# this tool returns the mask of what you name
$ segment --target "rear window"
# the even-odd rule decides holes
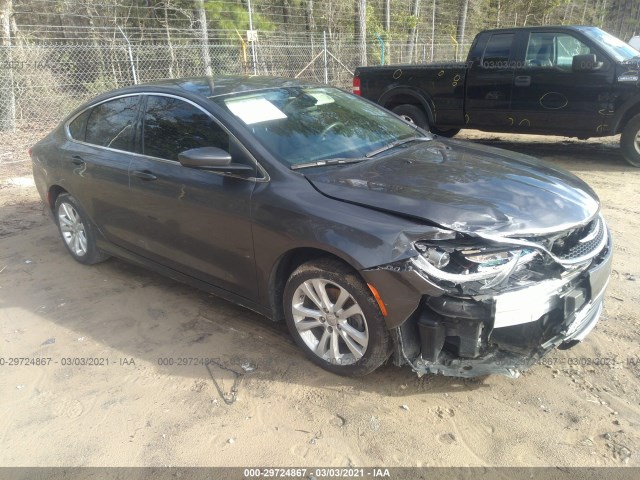
[[[508,33],[504,34],[495,34],[491,36],[485,49],[482,65],[486,68],[508,68],[513,42],[515,35],[512,33]]]
[[[87,121],[85,141],[92,144],[115,149],[127,151],[133,151],[133,140],[134,124],[136,119],[138,104],[138,96],[130,96],[108,101],[98,105],[92,109]]]

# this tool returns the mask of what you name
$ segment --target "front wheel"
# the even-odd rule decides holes
[[[368,288],[355,272],[337,260],[325,259],[303,264],[292,273],[285,287],[283,303],[288,328],[295,341],[311,360],[323,368],[339,375],[352,376],[364,375],[373,371],[388,359],[391,352],[391,340],[379,307]]]
[[[622,132],[620,143],[622,153],[626,161],[631,165],[635,167],[640,167],[640,115],[636,115],[627,123]]]

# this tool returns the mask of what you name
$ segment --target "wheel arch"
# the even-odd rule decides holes
[[[640,98],[636,97],[634,99],[622,107],[618,113],[614,118],[611,125],[611,134],[620,134],[630,120],[637,115],[640,114]]]
[[[272,313],[271,317],[273,321],[279,322],[285,320],[282,302],[286,283],[291,274],[301,265],[310,261],[326,258],[337,260],[353,270],[364,281],[358,270],[352,263],[341,257],[326,250],[313,247],[299,247],[288,251],[281,255],[276,261],[271,271],[268,282],[270,307]]]
[[[391,110],[399,105],[408,104],[414,105],[420,107],[425,113],[430,124],[435,124],[435,118],[433,102],[428,95],[410,88],[402,87],[398,87],[387,91],[380,97],[377,103],[389,110]]]
[[[47,194],[47,202],[49,206],[52,211],[54,210],[56,201],[60,194],[67,193],[69,192],[60,185],[55,184],[49,187]]]

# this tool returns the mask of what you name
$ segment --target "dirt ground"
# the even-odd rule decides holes
[[[640,466],[640,170],[625,165],[614,140],[585,142],[548,137],[504,136],[471,132],[460,136],[541,157],[572,171],[592,185],[599,195],[615,240],[615,260],[604,315],[588,340],[571,350],[551,352],[546,365],[537,366],[516,380],[495,376],[477,382],[430,376],[419,378],[409,370],[388,366],[362,379],[345,379],[321,370],[304,358],[282,326],[220,299],[114,259],[93,267],[81,266],[68,255],[34,188],[28,163],[6,163],[25,154],[0,146],[0,364],[0,466],[552,466]],[[51,358],[48,365],[8,365],[11,358]],[[203,365],[176,365],[192,358],[215,359],[209,370]],[[109,362],[103,365],[67,365],[86,358]]]

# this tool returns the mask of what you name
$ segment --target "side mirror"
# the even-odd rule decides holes
[[[603,63],[601,62],[597,62],[596,55],[594,54],[586,54],[580,55],[573,56],[572,63],[572,70],[575,72],[587,72],[594,71],[602,67]]]
[[[241,174],[253,173],[255,169],[249,165],[237,163],[232,163],[232,158],[230,154],[224,150],[216,147],[201,147],[185,151],[178,154],[178,158],[182,166],[190,168],[212,171]]]

